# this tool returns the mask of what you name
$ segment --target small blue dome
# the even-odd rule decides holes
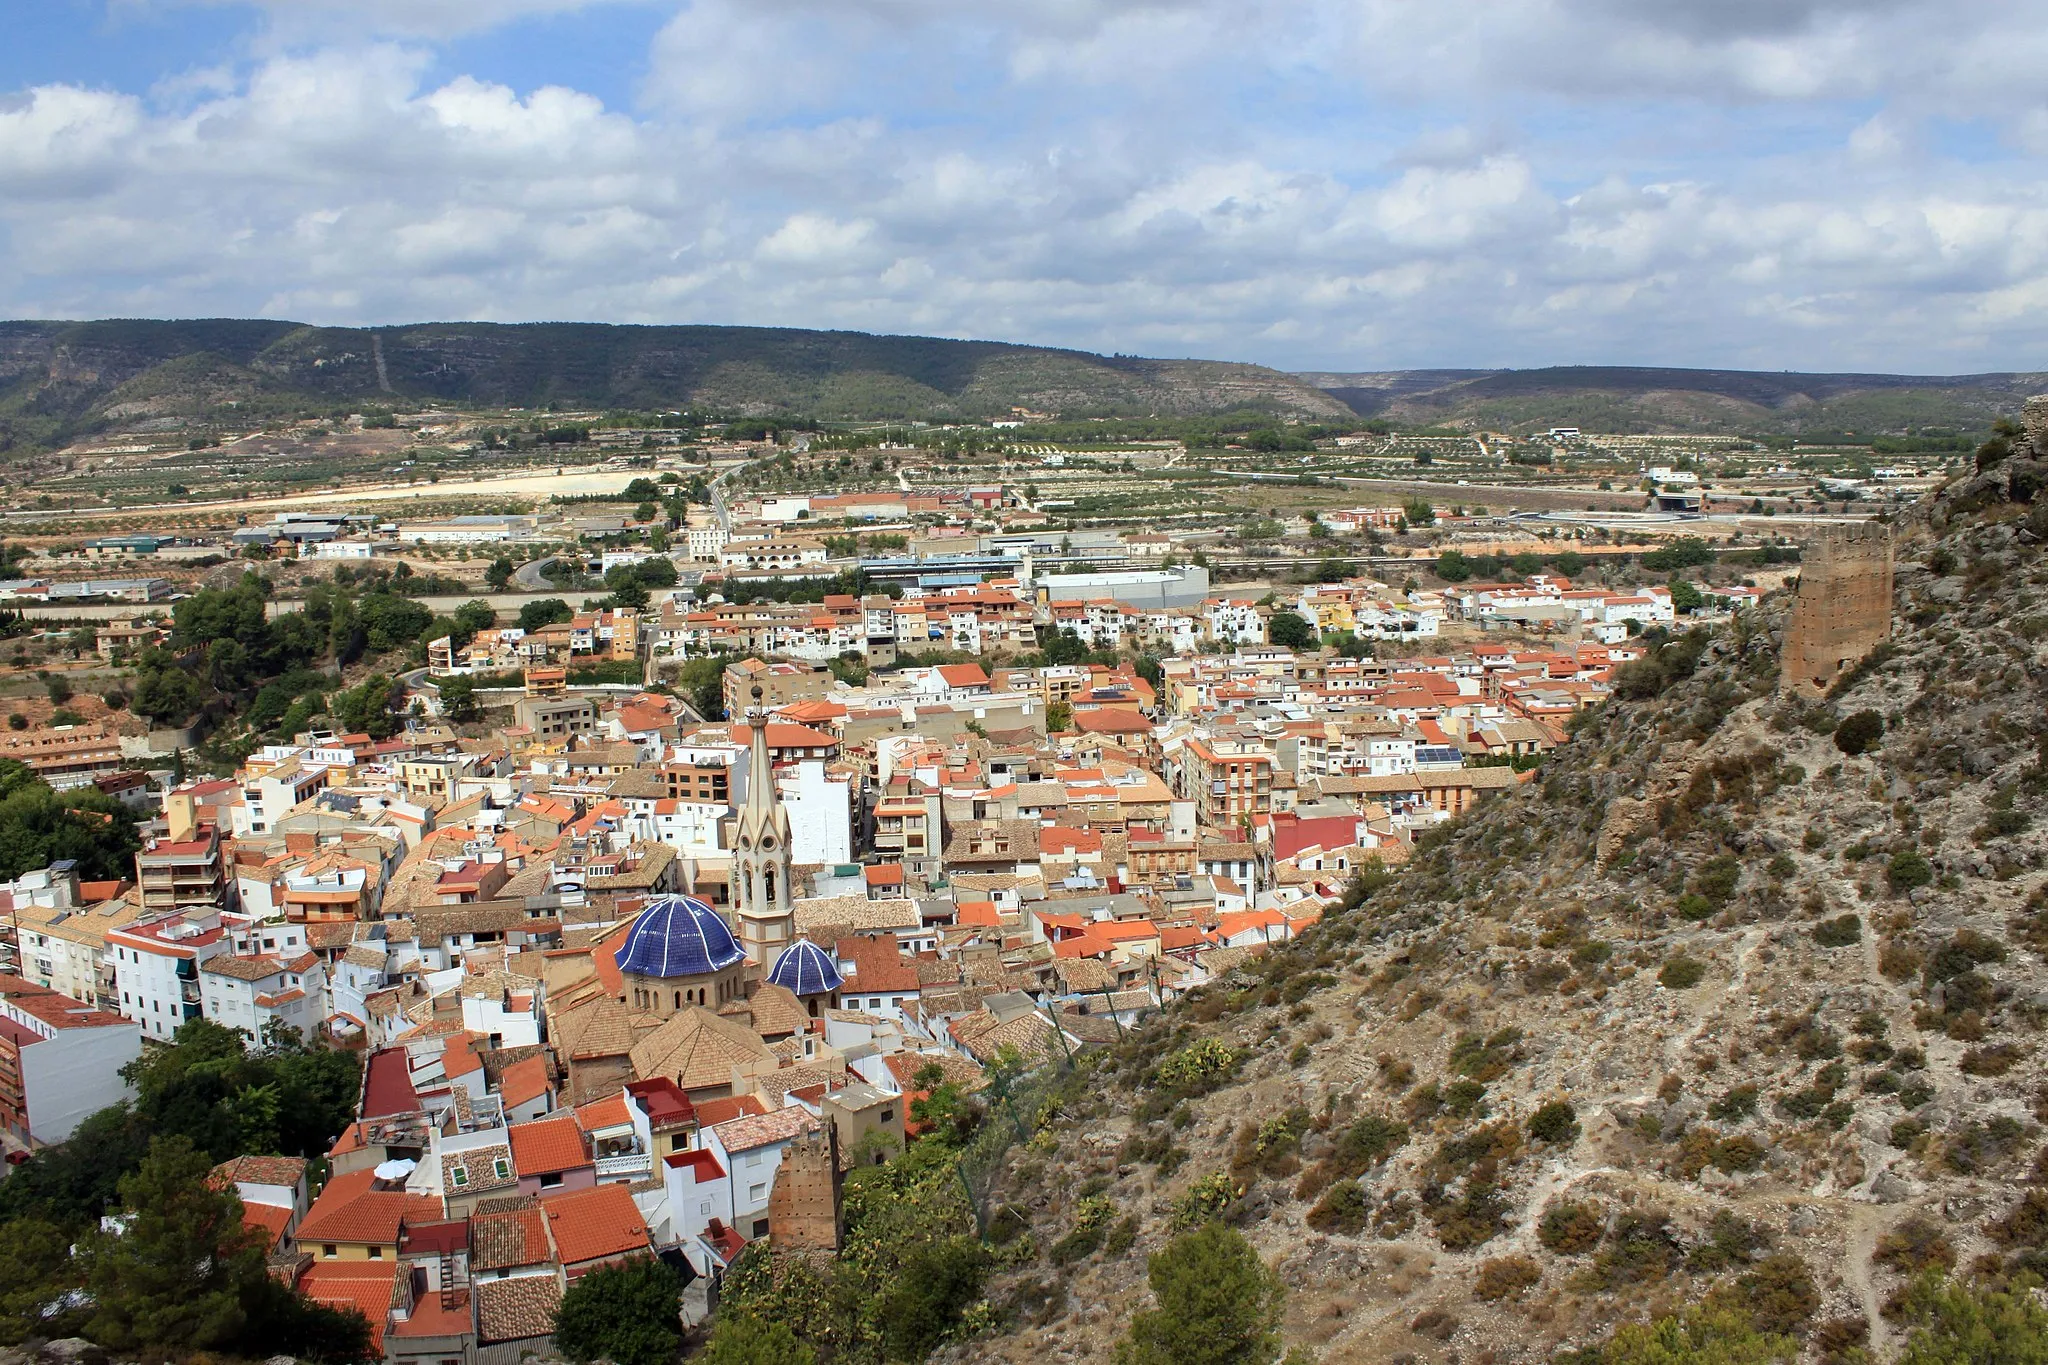
[[[670,895],[651,900],[639,915],[617,955],[618,967],[624,972],[659,978],[702,976],[730,967],[744,960],[744,952],[718,912],[706,902],[688,895]]]
[[[768,974],[767,981],[787,988],[800,997],[837,991],[843,985],[843,978],[832,957],[821,948],[806,939],[799,938],[778,955]]]

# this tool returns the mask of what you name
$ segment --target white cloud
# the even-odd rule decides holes
[[[2010,70],[2040,43],[2048,1],[1992,0],[1955,14],[1922,0],[1500,0],[1483,8],[1375,0],[986,0],[679,0],[651,55],[645,107],[627,114],[558,84],[521,91],[479,75],[441,75],[428,36],[578,5],[556,0],[371,2],[348,9],[391,41],[296,41],[236,72],[172,83],[166,100],[48,84],[0,106],[0,311],[16,314],[269,314],[343,323],[448,317],[750,322],[991,336],[1128,351],[1236,356],[1323,368],[1616,360],[1915,368],[1934,346],[1991,367],[2033,365],[2048,288],[2048,197],[2028,156],[2048,147],[2048,112],[1983,71]],[[2014,139],[1965,162],[1925,129],[1934,114],[1995,124]],[[272,0],[281,25],[342,7]]]

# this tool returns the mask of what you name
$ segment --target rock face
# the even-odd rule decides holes
[[[1803,545],[1799,583],[1782,650],[1781,685],[1786,692],[1813,697],[1823,696],[1841,675],[1860,661],[1891,634],[1893,567],[1890,529],[1886,526],[1871,523],[1831,530]]]

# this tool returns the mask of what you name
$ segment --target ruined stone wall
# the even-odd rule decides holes
[[[1825,530],[1803,544],[1799,582],[1782,649],[1781,690],[1813,697],[1824,695],[1837,678],[1890,636],[1893,593],[1892,550],[1890,528],[1873,522]]]
[[[770,1245],[775,1256],[837,1253],[840,1245],[842,1223],[841,1182],[836,1131],[828,1121],[821,1129],[799,1135],[786,1149],[775,1176],[768,1207]]]

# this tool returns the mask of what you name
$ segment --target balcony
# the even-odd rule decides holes
[[[599,1179],[646,1176],[651,1170],[651,1155],[643,1152],[597,1157],[595,1162],[596,1172]]]

